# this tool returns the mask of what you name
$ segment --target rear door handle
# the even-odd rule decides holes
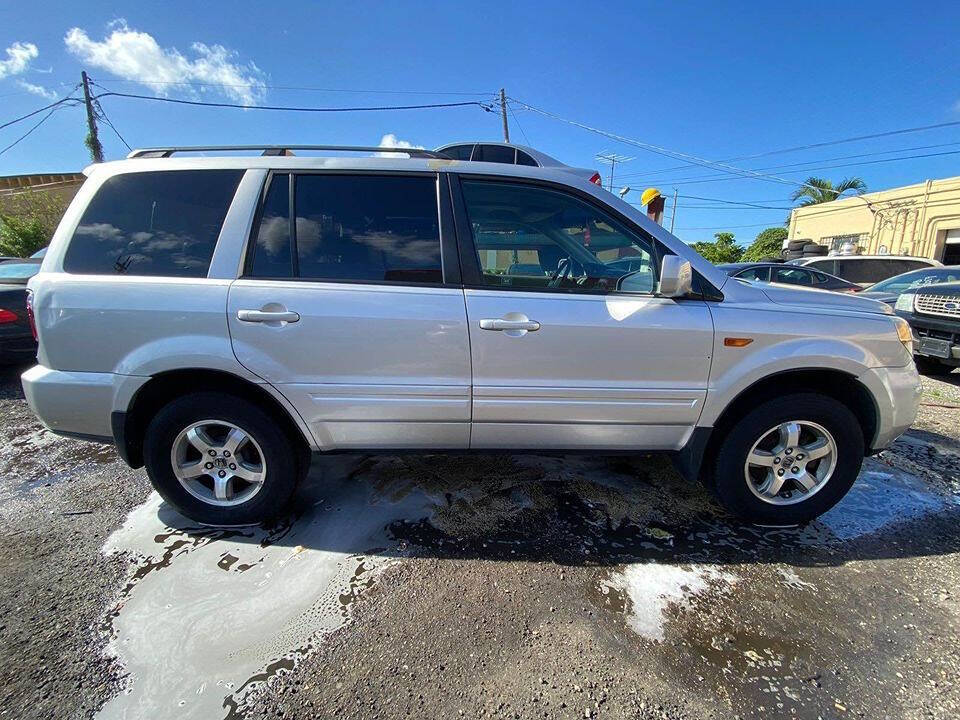
[[[270,311],[247,309],[242,309],[237,311],[237,319],[244,322],[267,323],[280,323],[282,322],[291,323],[299,321],[300,317],[299,313],[292,311]]]
[[[495,331],[508,331],[512,330],[535,331],[540,330],[540,323],[536,321],[526,320],[486,319],[480,319],[480,329]]]

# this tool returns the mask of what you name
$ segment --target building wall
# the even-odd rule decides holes
[[[960,229],[960,177],[953,177],[842,199],[792,211],[788,239],[806,239],[837,248],[845,241],[854,241],[861,254],[895,254],[919,256],[942,260],[947,230]]]

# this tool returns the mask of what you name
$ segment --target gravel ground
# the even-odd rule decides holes
[[[726,517],[700,488],[683,482],[662,458],[509,456],[353,457],[317,460],[292,517],[271,527],[234,531],[197,528],[158,501],[141,471],[126,469],[111,449],[55,437],[42,429],[23,403],[15,370],[0,379],[0,717],[327,717],[683,718],[786,717],[953,718],[960,712],[960,499],[960,375],[925,380],[924,404],[915,427],[889,450],[865,463],[861,479],[841,505],[805,529],[745,528]]]

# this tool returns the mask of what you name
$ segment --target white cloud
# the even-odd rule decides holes
[[[26,91],[44,98],[52,100],[57,98],[57,93],[42,86],[31,83],[21,79],[17,79],[17,84]]]
[[[67,50],[76,56],[88,66],[105,70],[123,79],[139,82],[159,95],[166,96],[173,87],[184,92],[193,92],[189,85],[171,85],[171,83],[204,83],[219,86],[215,89],[227,97],[245,105],[252,105],[265,96],[266,90],[263,72],[252,62],[240,63],[236,52],[218,44],[210,45],[195,41],[191,46],[193,58],[188,58],[175,48],[164,48],[148,33],[129,28],[122,19],[110,24],[110,34],[101,41],[91,39],[83,29],[74,27],[67,32],[64,39]]]
[[[32,43],[15,42],[10,46],[5,49],[7,60],[0,60],[0,79],[9,76],[20,74],[27,70],[31,61],[39,56],[38,47]]]
[[[399,139],[394,133],[389,133],[382,136],[381,140],[378,147],[387,148],[396,148],[425,149],[420,145],[415,145],[408,141]],[[398,153],[377,153],[377,156],[386,157],[398,157]]]

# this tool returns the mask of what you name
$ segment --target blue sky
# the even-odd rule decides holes
[[[960,120],[960,55],[957,51],[960,4],[954,2],[801,4],[732,2],[482,3],[134,3],[16,2],[0,7],[0,123],[51,102],[37,93],[64,95],[78,80],[82,68],[109,90],[192,99],[274,105],[345,106],[489,100],[502,85],[513,98],[569,119],[678,152],[714,161],[885,131]],[[263,142],[377,144],[386,133],[427,148],[462,139],[500,139],[500,116],[474,108],[323,115],[188,107],[109,97],[101,99],[105,113],[132,146]],[[576,166],[603,167],[593,156],[604,150],[635,157],[619,171],[617,184],[634,187],[633,200],[646,185],[681,193],[676,233],[687,241],[706,239],[727,228],[746,244],[765,226],[781,224],[788,211],[719,204],[712,198],[786,208],[793,185],[752,178],[715,180],[717,169],[697,167],[657,172],[683,163],[585,131],[513,105],[512,136]],[[812,173],[836,180],[861,175],[874,190],[960,174],[960,126],[743,160],[736,167],[755,168],[809,162],[809,169],[781,168],[762,171],[796,181]],[[88,163],[82,107],[60,109],[18,145],[0,155],[0,175],[78,170]],[[8,146],[43,116],[0,130],[0,148]],[[122,157],[127,151],[108,127],[100,127],[108,159]],[[873,162],[909,154],[959,153],[881,163]],[[227,84],[220,87],[175,82]]]

